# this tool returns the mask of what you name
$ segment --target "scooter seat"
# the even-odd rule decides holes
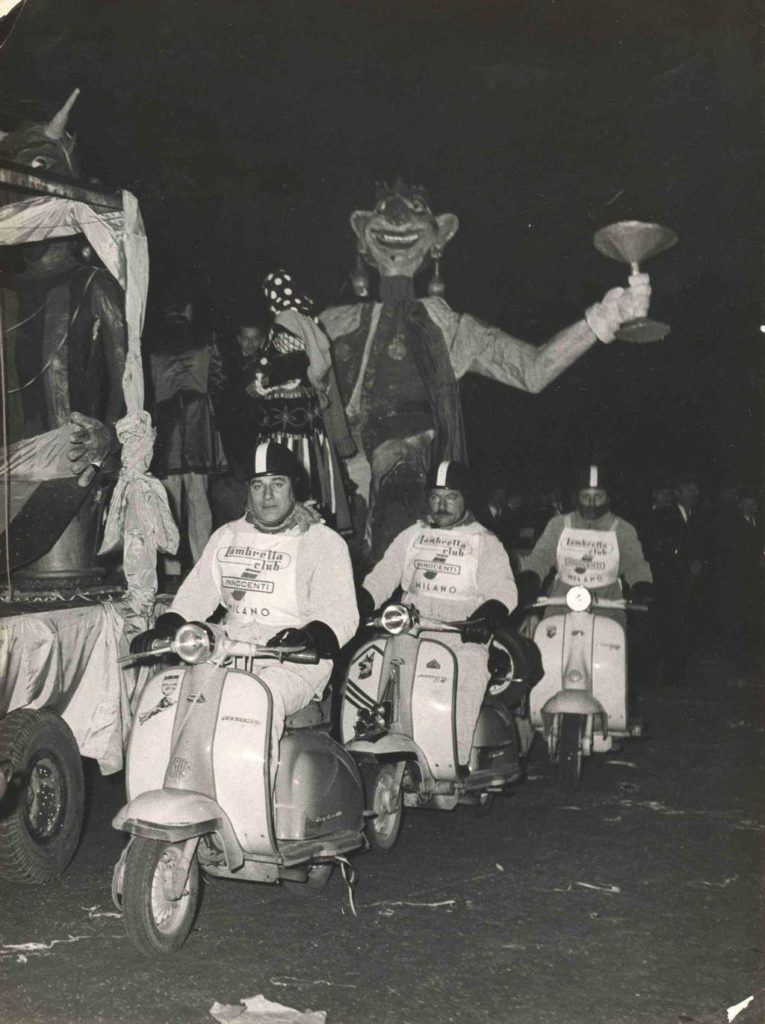
[[[321,700],[313,700],[304,708],[285,718],[285,730],[291,731],[305,729],[316,728],[329,723],[331,714],[331,694],[327,691]]]

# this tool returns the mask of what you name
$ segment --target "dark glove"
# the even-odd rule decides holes
[[[654,592],[653,583],[646,581],[639,581],[633,585],[630,591],[630,597],[631,601],[637,604],[644,604],[648,605],[654,600]]]
[[[539,595],[541,587],[541,581],[536,572],[529,570],[525,570],[520,573],[517,580],[518,594],[518,601],[519,607],[526,607],[534,603],[537,599]]]
[[[165,643],[173,639],[178,628],[185,624],[186,620],[177,613],[167,612],[158,617],[154,627],[135,636],[130,643],[130,654],[142,654],[151,651],[156,641]]]
[[[482,644],[487,643],[495,629],[505,620],[508,614],[508,609],[503,603],[496,600],[489,600],[474,611],[465,624],[461,627],[460,636],[463,643],[477,643]]]
[[[278,632],[267,642],[266,647],[303,647],[315,650],[321,659],[332,659],[339,653],[339,643],[333,630],[325,623],[315,620],[300,628],[288,627]]]
[[[357,602],[360,618],[362,623],[372,616],[375,610],[375,603],[370,593],[362,587],[357,591]]]

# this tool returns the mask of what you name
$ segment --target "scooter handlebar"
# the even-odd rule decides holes
[[[649,611],[649,606],[642,604],[636,604],[624,599],[608,599],[593,597],[592,608],[614,609],[636,611]],[[558,607],[569,608],[565,597],[558,597],[554,598],[546,597],[537,599],[533,604],[527,606],[527,611],[535,608],[556,606]]]
[[[226,639],[215,650],[230,656],[243,656],[307,664],[317,664],[320,660],[316,649],[290,646],[269,647],[265,645],[243,641]]]
[[[193,664],[208,661],[213,656],[242,656],[306,664],[317,664],[320,660],[316,649],[294,646],[269,647],[263,644],[228,638],[219,627],[213,627],[200,623],[187,623],[180,627],[172,640],[156,640],[149,651],[129,655],[118,660],[118,664],[132,663],[169,654],[176,654],[184,663]]]
[[[380,612],[365,621],[365,625],[382,630],[392,635],[398,635],[406,632],[416,634],[424,630],[442,632],[458,632],[464,623],[460,622],[446,622],[422,617],[414,606],[402,604],[392,604],[387,606]]]

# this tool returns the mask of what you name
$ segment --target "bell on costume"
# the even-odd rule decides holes
[[[445,294],[445,284],[440,272],[440,261],[444,252],[440,248],[434,247],[431,251],[431,256],[433,260],[433,272],[428,287],[428,294],[431,296],[443,297]]]
[[[365,299],[369,297],[370,293],[369,279],[363,263],[361,253],[357,251],[355,267],[351,275],[351,283],[354,294],[359,298]]]

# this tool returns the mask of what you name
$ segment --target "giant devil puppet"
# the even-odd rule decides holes
[[[96,256],[82,234],[4,248],[1,274],[8,417],[10,442],[33,438],[63,426],[63,450],[54,457],[75,474],[67,486],[53,469],[37,474],[42,478],[13,519],[10,534],[11,567],[24,564],[46,554],[72,519],[94,502],[94,478],[99,467],[119,448],[114,424],[124,413],[123,377],[127,345],[122,289]],[[66,129],[69,112],[80,90],[76,90],[50,121],[25,125],[0,137],[0,157],[21,165],[73,179],[81,177],[74,137]],[[91,530],[91,555],[95,555],[96,534]],[[17,195],[3,197],[5,201],[19,199]]]
[[[377,560],[400,531],[415,521],[420,510],[425,479],[431,466],[443,460],[466,461],[465,439],[457,381],[470,371],[530,392],[539,392],[598,341],[611,342],[620,323],[646,314],[650,293],[647,275],[632,275],[629,289],[612,288],[600,302],[588,308],[583,318],[536,348],[466,314],[455,313],[446,302],[438,262],[460,226],[454,213],[434,215],[425,189],[400,182],[379,189],[374,210],[353,212],[350,221],[357,240],[357,264],[352,283],[361,303],[327,309],[320,319],[330,336],[340,392],[359,452],[348,464],[349,474],[369,504],[368,533],[373,558]],[[416,299],[412,278],[430,259],[434,268],[428,298]],[[371,302],[365,264],[379,271],[381,302]]]

